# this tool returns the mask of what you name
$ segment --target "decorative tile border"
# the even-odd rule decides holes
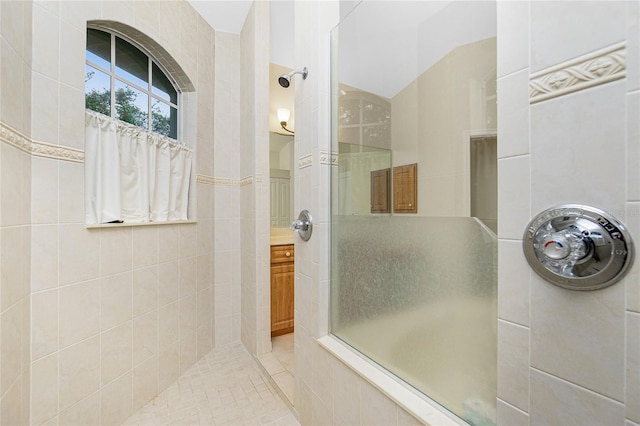
[[[253,177],[249,176],[241,179],[219,178],[198,174],[196,179],[198,183],[210,185],[227,186],[244,186],[253,183]]]
[[[31,150],[32,155],[37,156],[79,163],[84,163],[84,159],[85,155],[83,150],[76,149],[42,142],[32,141]]]
[[[313,162],[312,154],[307,154],[307,155],[300,157],[298,161],[298,165],[299,169],[307,168],[312,166]]]
[[[535,73],[530,75],[529,91],[530,103],[535,103],[620,79],[626,76],[626,43],[622,42],[609,47]]]
[[[0,122],[0,141],[1,141],[32,155],[42,157],[60,160],[80,163],[84,163],[84,151],[78,149],[42,142],[32,140],[4,123]]]
[[[325,151],[320,151],[320,164],[326,165],[337,166],[338,166],[339,162],[338,154]]]

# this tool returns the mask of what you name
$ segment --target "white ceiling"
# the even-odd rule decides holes
[[[188,0],[191,4],[210,25],[217,31],[239,34],[241,31],[253,0]]]

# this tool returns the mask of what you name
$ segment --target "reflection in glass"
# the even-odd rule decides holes
[[[87,29],[87,40],[86,59],[107,70],[110,70],[111,44],[111,35],[103,31],[92,29]]]
[[[115,117],[128,123],[141,127],[147,127],[148,119],[148,95],[116,79],[115,86]]]
[[[355,125],[360,123],[360,101],[357,99],[345,99],[340,101],[339,115],[339,119],[340,125],[344,126],[349,125]]]
[[[152,129],[153,131],[172,138],[177,139],[176,129],[177,117],[177,110],[166,103],[154,98],[152,101]]]
[[[148,56],[131,44],[126,41],[116,37],[116,74],[145,89],[148,87]]]
[[[111,102],[110,98],[111,94],[110,89],[110,76],[88,65],[85,65],[85,108],[110,116],[110,112]]]
[[[152,81],[152,90],[153,94],[163,99],[172,103],[177,104],[177,92],[169,80],[166,76],[154,62],[151,68],[153,68]]]

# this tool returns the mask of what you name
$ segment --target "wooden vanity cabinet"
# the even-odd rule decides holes
[[[271,246],[271,261],[270,265],[271,287],[271,336],[276,336],[293,332],[294,328],[294,245],[275,245]]]

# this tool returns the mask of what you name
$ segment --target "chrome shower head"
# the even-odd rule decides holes
[[[307,67],[305,67],[301,70],[295,70],[287,74],[284,74],[279,77],[278,81],[280,85],[284,88],[288,88],[290,85],[291,81],[291,77],[296,74],[302,74],[303,80],[307,78],[308,72]]]

